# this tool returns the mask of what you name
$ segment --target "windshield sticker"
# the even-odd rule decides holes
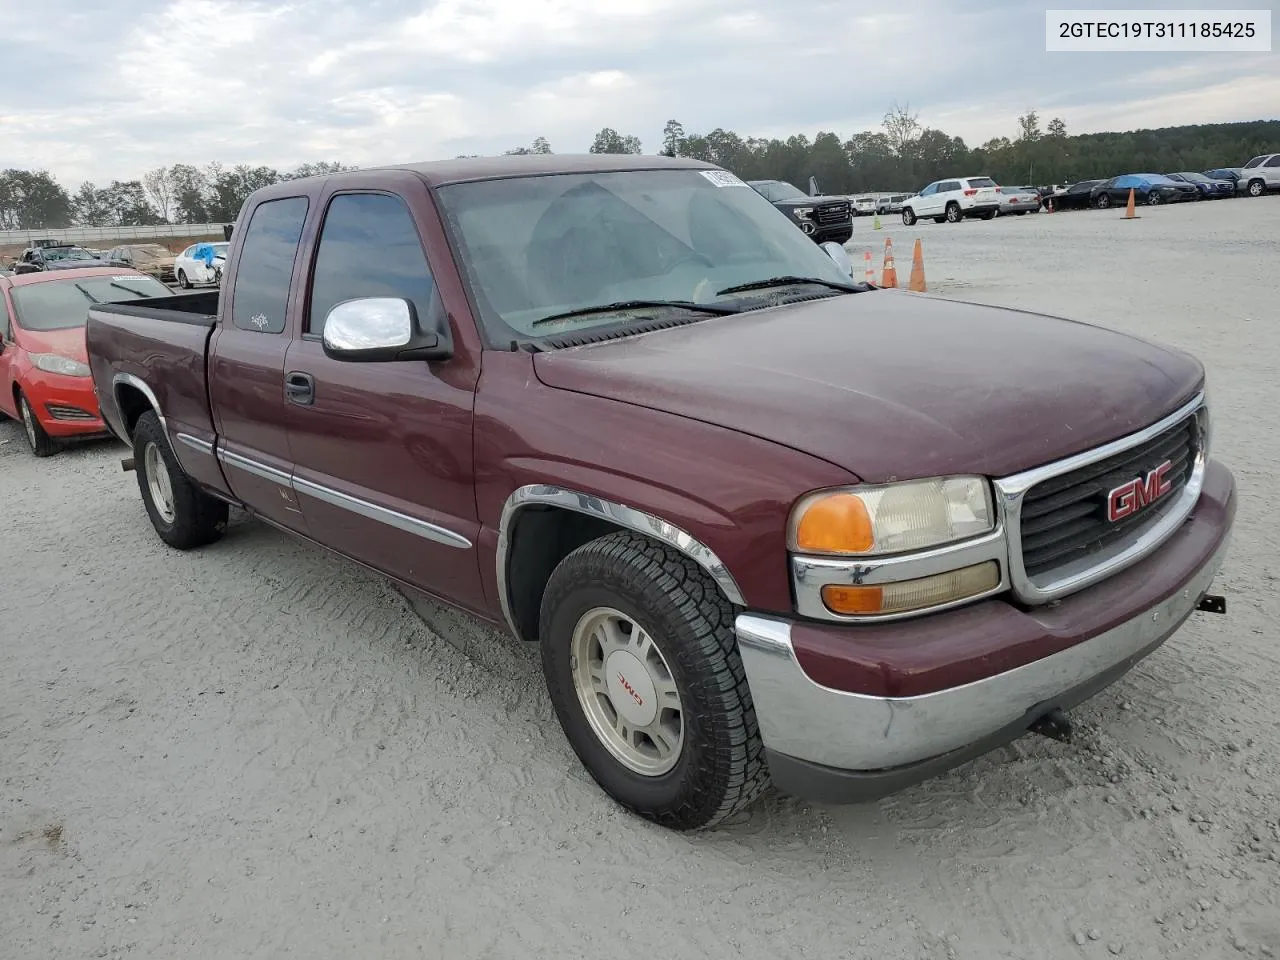
[[[718,187],[743,186],[747,186],[747,184],[736,176],[728,171],[716,170],[700,170],[699,173],[706,179],[714,185]]]
[[[139,278],[139,274],[132,274],[130,275],[116,275],[111,277],[112,282],[124,282]]]

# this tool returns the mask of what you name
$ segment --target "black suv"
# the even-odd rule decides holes
[[[842,245],[848,242],[852,235],[853,208],[847,197],[809,196],[790,183],[777,180],[748,180],[749,185],[768,200],[817,243],[833,241]]]

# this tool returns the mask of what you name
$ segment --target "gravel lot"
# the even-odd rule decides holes
[[[216,547],[185,555],[165,549],[152,533],[116,444],[91,444],[36,462],[13,423],[0,424],[0,635],[0,956],[31,960],[116,956],[226,958],[623,957],[1038,958],[1195,958],[1280,956],[1280,661],[1275,640],[1280,514],[1265,505],[1278,474],[1280,198],[1145,209],[1134,223],[1113,212],[1068,213],[906,229],[893,217],[879,233],[859,218],[850,247],[856,259],[891,235],[905,286],[914,236],[922,237],[930,292],[1097,321],[1191,350],[1209,366],[1218,453],[1235,469],[1242,497],[1234,546],[1217,589],[1228,596],[1228,617],[1196,616],[1159,652],[1076,714],[1082,736],[1071,746],[1032,736],[943,778],[868,807],[820,808],[773,796],[740,822],[705,835],[675,835],[621,814],[579,768],[548,707],[533,652],[445,610],[410,603],[377,576],[241,518]]]

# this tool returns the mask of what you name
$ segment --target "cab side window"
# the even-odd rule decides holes
[[[305,196],[265,201],[255,209],[245,235],[237,265],[231,308],[232,322],[237,329],[276,334],[284,331],[294,265],[309,203]]]
[[[313,272],[305,333],[320,336],[328,313],[339,302],[357,298],[388,297],[408,299],[414,306],[420,328],[429,329],[437,325],[443,309],[421,241],[408,207],[400,197],[381,193],[349,193],[334,195],[323,220]]]

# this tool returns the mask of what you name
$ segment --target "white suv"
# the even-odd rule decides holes
[[[905,226],[912,226],[920,218],[931,218],[940,223],[944,221],[956,223],[967,217],[979,217],[985,220],[992,219],[998,211],[1000,189],[990,177],[967,177],[937,181],[923,188],[918,194],[902,201],[902,219]]]
[[[1257,156],[1250,160],[1240,171],[1240,176],[1237,182],[1237,189],[1245,191],[1251,196],[1256,197],[1261,196],[1269,190],[1280,190],[1280,153]]]

